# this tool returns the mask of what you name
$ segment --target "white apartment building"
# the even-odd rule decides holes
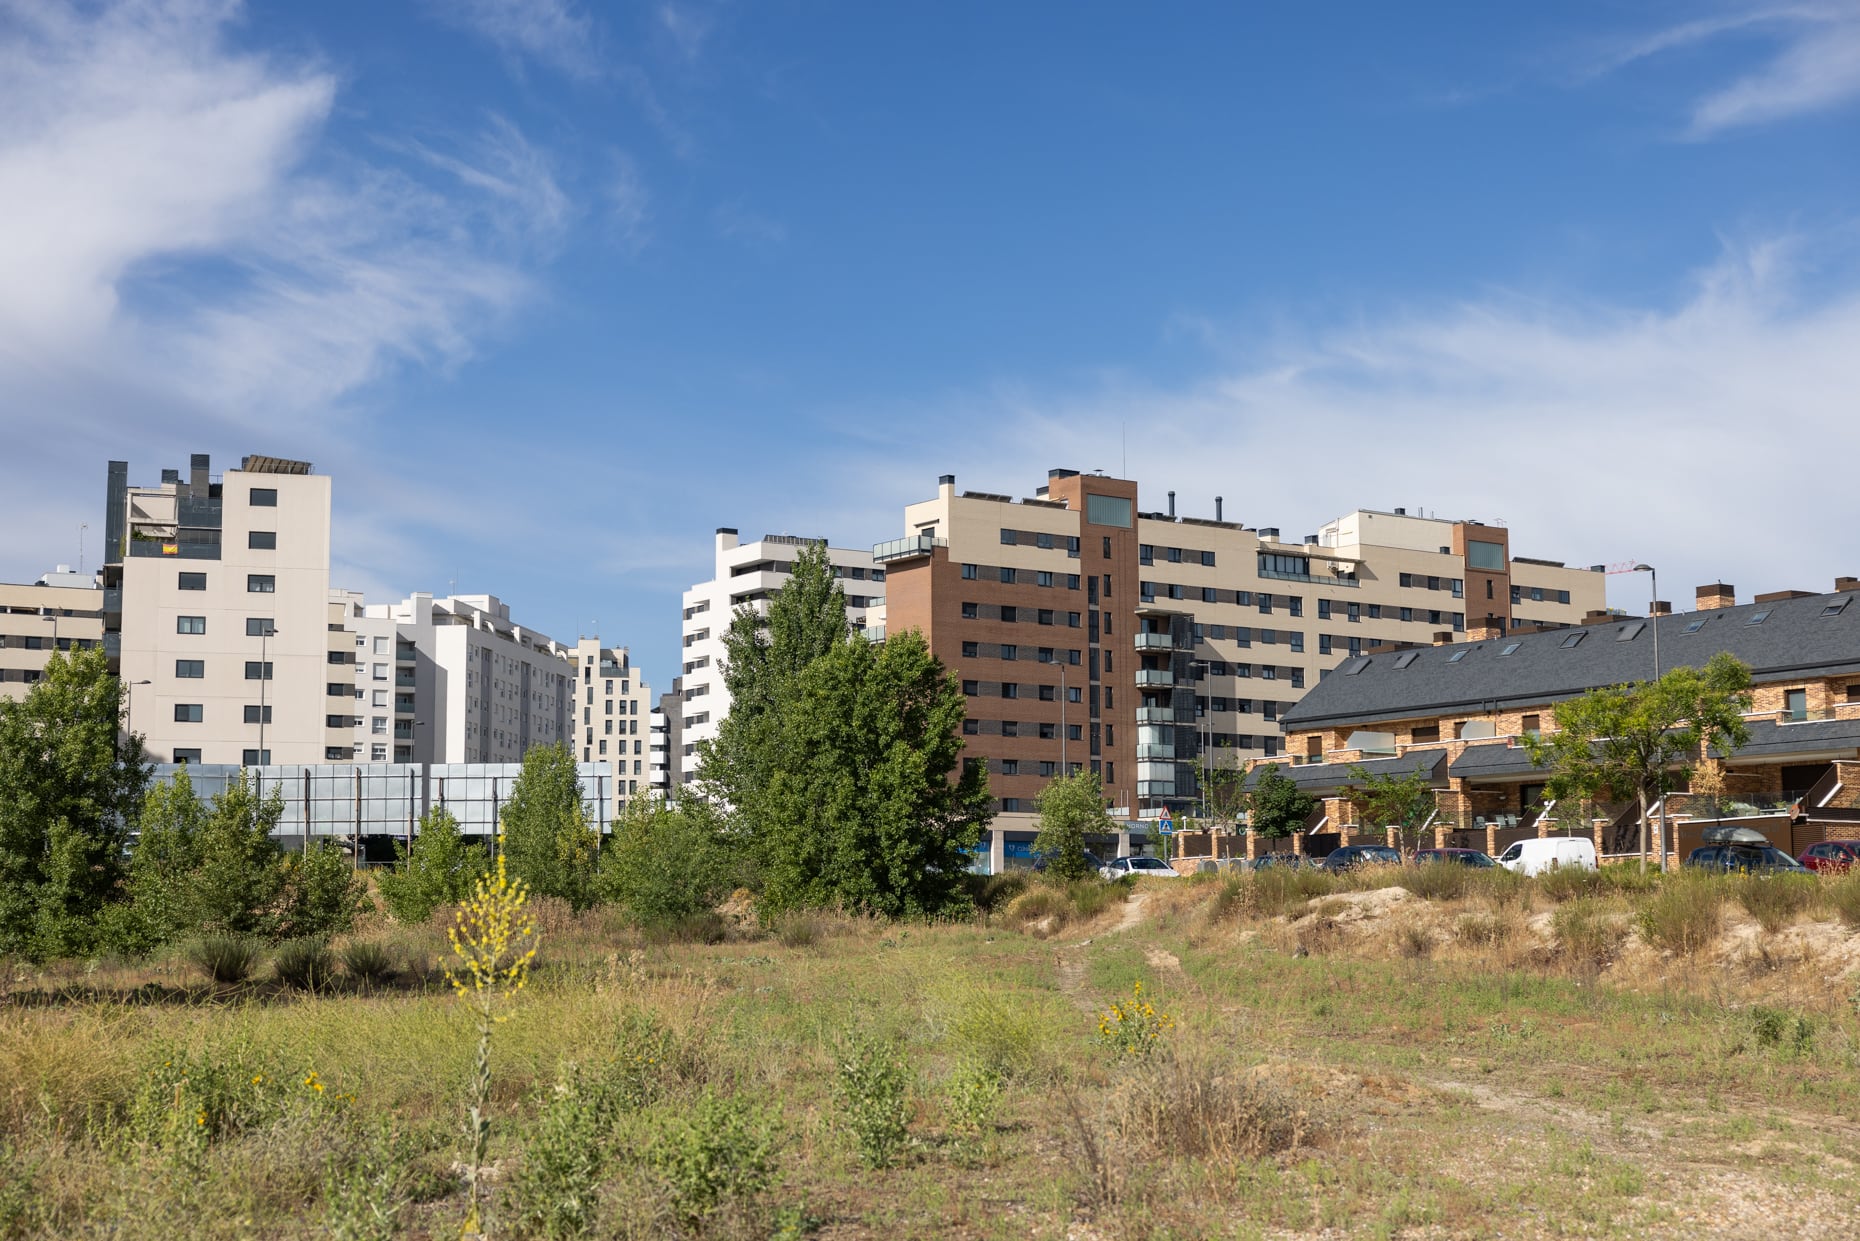
[[[582,762],[611,762],[614,778],[615,814],[622,812],[629,801],[651,788],[648,761],[650,686],[631,663],[627,647],[603,647],[598,638],[581,637],[570,651],[578,697],[570,708],[579,715],[570,726]]]
[[[723,641],[737,608],[747,607],[765,614],[768,600],[787,582],[792,561],[801,548],[825,541],[785,535],[767,535],[755,542],[741,543],[736,529],[720,528],[715,533],[713,577],[684,592],[682,630],[683,694],[679,752],[672,754],[677,783],[689,783],[696,777],[696,749],[699,742],[715,738],[730,705],[722,673]],[[884,571],[876,567],[871,550],[827,547],[827,554],[847,594],[847,620],[856,629],[883,632]]]
[[[330,479],[312,473],[310,463],[252,455],[221,478],[212,477],[208,455],[194,453],[187,477],[166,469],[157,485],[129,485],[126,462],[110,461],[106,506],[104,637],[132,694],[131,728],[144,733],[152,760],[239,764],[314,763],[351,756],[352,733],[347,702],[339,715],[327,709],[326,675],[346,636],[329,632]]]
[[[662,800],[669,798],[673,784],[674,714],[667,709],[672,703],[672,693],[661,695],[658,704],[651,708],[649,717],[648,768],[650,789]],[[682,700],[677,703],[677,720],[682,721]],[[681,693],[678,679],[674,679],[674,687]]]
[[[40,678],[53,649],[68,651],[99,646],[103,637],[103,595],[95,579],[81,575],[62,565],[53,573],[42,575],[35,584],[0,583],[0,697],[21,699]]]

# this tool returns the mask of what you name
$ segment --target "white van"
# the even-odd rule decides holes
[[[1580,837],[1549,837],[1538,839],[1527,839],[1514,842],[1496,860],[1499,865],[1526,876],[1533,876],[1557,867],[1573,867],[1590,870],[1597,870],[1597,854],[1592,840]]]

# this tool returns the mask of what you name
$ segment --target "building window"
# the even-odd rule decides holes
[[[979,642],[964,641],[961,646],[961,650],[963,658],[975,658],[979,657]]]
[[[204,679],[204,660],[188,660],[176,660],[174,676],[178,679]]]
[[[1000,544],[1011,546],[1016,545],[1017,540],[1015,530],[1004,528],[1000,530]]]
[[[1017,572],[1015,568],[1003,566],[999,570],[999,580],[1004,584],[1012,584],[1016,583],[1017,577]]]
[[[979,725],[981,721],[971,718],[965,718],[963,722],[962,731],[964,735],[979,735],[980,731]]]
[[[979,565],[964,563],[961,568],[961,577],[965,580],[976,580],[979,576]]]
[[[963,602],[961,606],[961,617],[964,619],[978,619],[978,605],[973,602]]]
[[[176,630],[177,634],[201,635],[206,632],[204,616],[178,616]]]
[[[201,749],[174,749],[172,761],[177,764],[185,764],[189,763],[198,764],[201,760]]]
[[[370,752],[371,761],[380,762],[386,761],[387,755],[387,746],[384,744],[372,744]]]
[[[253,530],[248,532],[248,548],[256,550],[275,550],[277,536],[275,531],[265,531]]]
[[[1054,574],[1050,571],[1037,571],[1036,576],[1036,584],[1041,587],[1050,588],[1054,586]]]
[[[979,682],[972,680],[964,680],[961,684],[963,695],[972,697],[979,695]]]
[[[1014,699],[1019,697],[1019,684],[1010,682],[1001,684],[1000,696],[1005,699]]]
[[[277,507],[277,490],[273,488],[255,488],[250,488],[249,497],[249,503],[251,507]]]
[[[1000,648],[1000,659],[1013,661],[1018,659],[1018,649],[1016,644],[1003,644]]]
[[[173,718],[175,722],[186,723],[199,723],[203,721],[203,705],[176,703],[173,709]]]
[[[275,575],[257,575],[248,575],[248,593],[275,593]]]
[[[375,716],[371,720],[371,733],[378,735],[386,735],[387,731],[387,717]]]
[[[271,635],[275,632],[273,618],[249,617],[246,620],[246,636],[254,637]]]
[[[247,767],[260,766],[267,766],[271,764],[271,752],[268,748],[263,750],[255,749],[247,749],[242,752],[242,765]]]
[[[1000,620],[1004,623],[1017,623],[1018,619],[1016,607],[1004,605],[1000,609]]]
[[[1111,540],[1109,536],[1104,536],[1102,540],[1102,558],[1109,559],[1112,557]]]
[[[178,589],[184,591],[203,591],[207,590],[206,576],[205,572],[181,572],[178,576]]]
[[[1807,720],[1806,689],[1791,689],[1784,692],[1784,697],[1786,718],[1791,722]]]
[[[245,680],[269,680],[273,679],[274,664],[270,661],[246,661],[244,666],[245,670]]]

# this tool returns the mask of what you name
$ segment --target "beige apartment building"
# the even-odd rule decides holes
[[[59,566],[55,572],[44,575],[34,584],[0,583],[0,698],[22,699],[42,677],[44,666],[54,650],[70,651],[101,646],[103,635],[103,594],[94,580],[72,571],[68,566]]]
[[[638,668],[632,665],[627,647],[603,647],[598,638],[582,637],[569,651],[574,681],[570,743],[581,762],[608,762],[613,765],[615,814],[623,812],[629,801],[652,788],[649,764],[651,689]]]
[[[1211,517],[1177,515],[1174,492],[1160,511],[1145,511],[1134,481],[1055,469],[1031,497],[957,490],[953,475],[940,479],[936,497],[905,508],[903,537],[874,547],[874,565],[885,572],[885,620],[890,633],[919,628],[943,662],[956,671],[968,700],[968,754],[985,763],[1003,812],[1031,812],[1038,791],[1060,771],[1089,769],[1099,774],[1114,808],[1130,814],[1194,810],[1206,764],[1229,766],[1284,752],[1282,717],[1322,675],[1350,656],[1383,645],[1430,645],[1439,635],[1565,626],[1604,606],[1604,574],[1550,560],[1514,557],[1504,526],[1359,509],[1299,538],[1225,519],[1218,497]]]
[[[194,454],[187,475],[166,469],[156,485],[130,485],[125,462],[110,462],[106,509],[104,633],[133,696],[132,728],[145,734],[154,760],[233,764],[316,763],[353,756],[352,702],[334,703],[324,688],[331,680],[349,681],[354,657],[349,635],[330,631],[328,580],[331,482],[302,461],[247,455],[239,468],[214,477],[206,454]]]

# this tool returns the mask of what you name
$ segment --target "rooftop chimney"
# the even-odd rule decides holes
[[[1467,640],[1478,641],[1491,641],[1503,638],[1506,633],[1505,618],[1497,616],[1489,616],[1482,619],[1467,618]]]
[[[1223,498],[1220,496],[1215,496],[1215,519],[1218,521],[1222,520]]]
[[[190,455],[190,485],[197,496],[204,497],[208,494],[210,467],[210,454],[195,453]]]
[[[1258,532],[1259,538],[1263,541],[1278,542],[1280,533],[1279,528],[1273,527],[1268,528],[1260,528]]]
[[[951,474],[946,474],[938,477],[939,486],[949,486],[953,487],[955,483],[955,475]]]
[[[1171,490],[1167,492],[1167,498],[1168,506],[1167,510],[1168,516],[1172,519],[1176,516],[1175,505],[1176,499],[1176,495],[1175,491]]]
[[[1583,626],[1588,626],[1606,623],[1613,619],[1613,615],[1605,609],[1595,609],[1586,613],[1580,623]]]
[[[1432,645],[1437,647],[1452,644],[1455,640],[1454,632],[1450,630],[1441,630],[1433,633]]]
[[[1304,544],[1308,546],[1314,546],[1318,544],[1319,540],[1319,536],[1315,534],[1307,534],[1303,540]]]
[[[1406,511],[1405,507],[1397,507],[1393,510],[1395,515],[1406,515]]]
[[[1655,600],[1650,603],[1650,616],[1671,616],[1673,607],[1669,601]]]
[[[1734,586],[1720,582],[1698,587],[1696,591],[1696,609],[1702,611],[1734,607],[1736,603]]]
[[[1860,579],[1848,576],[1842,576],[1835,579],[1834,588],[1835,593],[1855,591],[1860,591]]]

